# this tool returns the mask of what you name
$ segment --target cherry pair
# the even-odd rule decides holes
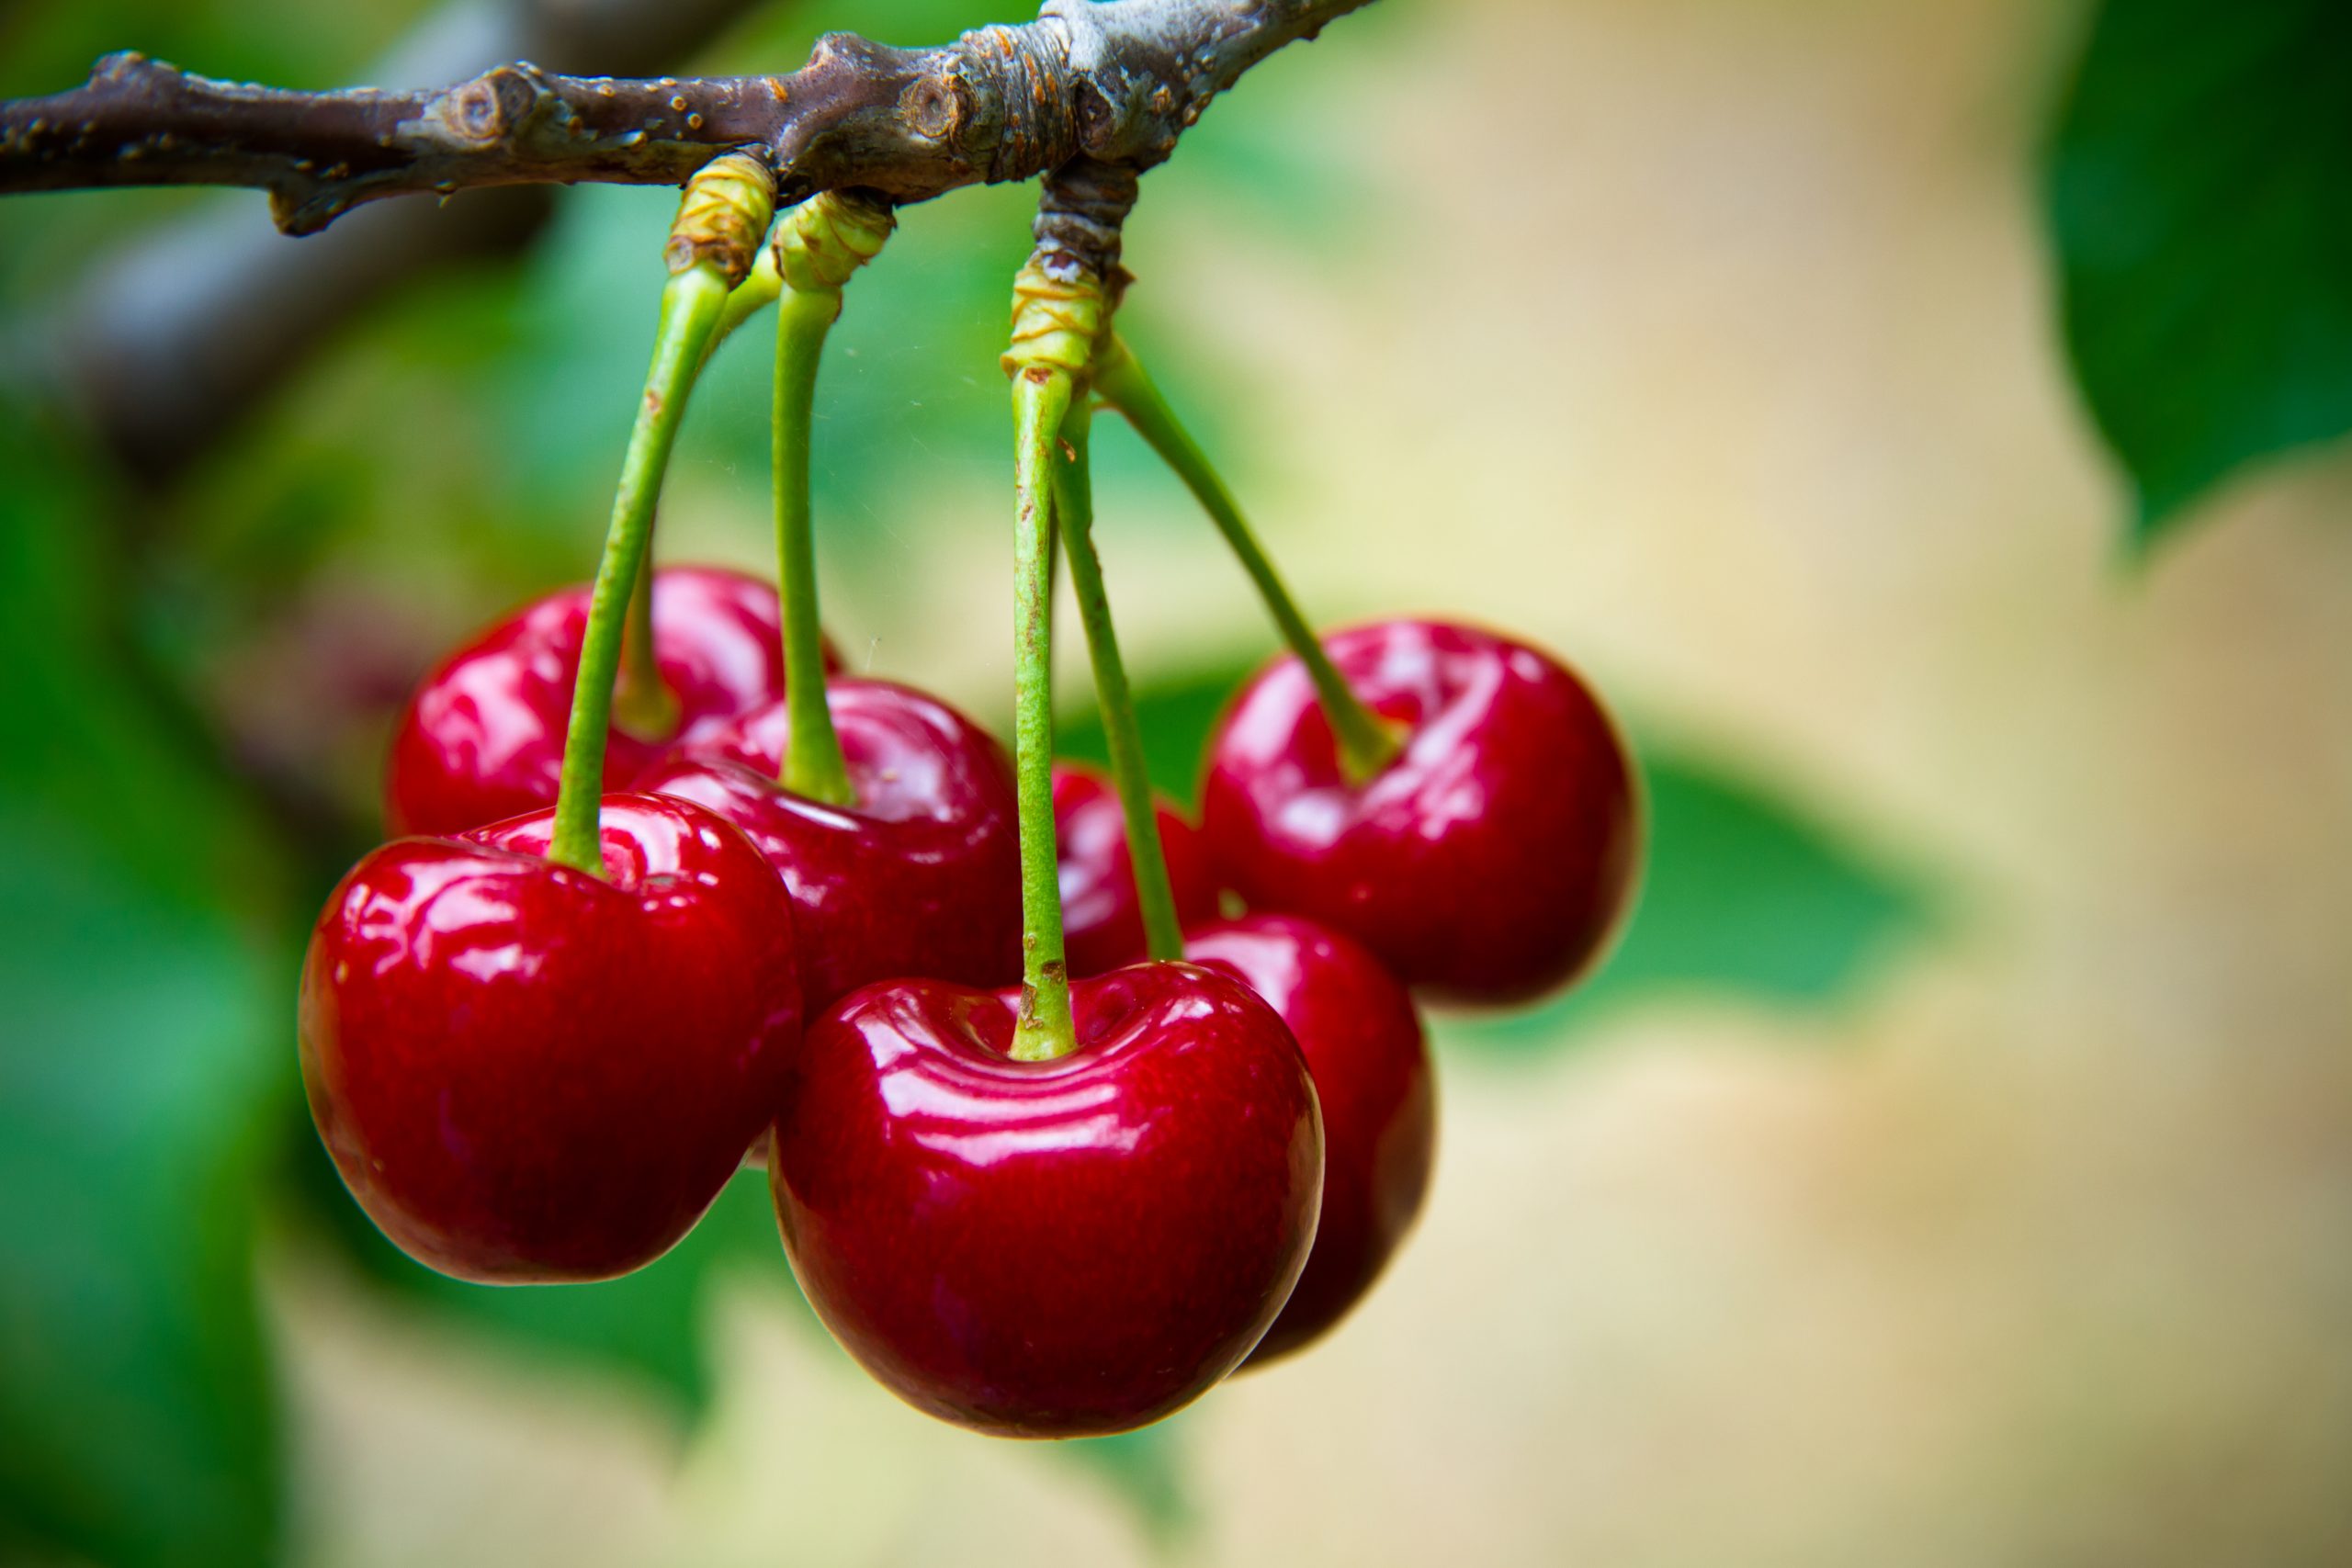
[[[1195,970],[1165,963],[1127,967],[1073,991],[1079,1049],[1046,1064],[1012,1061],[1013,1000],[919,981],[861,991],[815,1028],[776,1134],[772,1178],[795,1270],[820,1316],[869,1371],[918,1407],[982,1430],[1040,1436],[1120,1429],[1176,1409],[1231,1366],[1250,1304],[1279,1286],[1298,1173],[1283,1181],[1263,1134],[1283,1120],[1277,1042],[1235,1040],[1240,1020]],[[1352,782],[1297,661],[1281,661],[1243,692],[1208,758],[1209,846],[1224,878],[1261,906],[1303,910],[1191,929],[1184,952],[1270,1003],[1311,1071],[1325,1145],[1318,1226],[1303,1272],[1253,1353],[1263,1360],[1309,1343],[1363,1296],[1419,1212],[1434,1134],[1433,1095],[1419,1021],[1404,989],[1352,930],[1433,993],[1457,999],[1519,999],[1569,980],[1603,947],[1627,899],[1638,837],[1629,763],[1609,718],[1574,675],[1537,650],[1473,628],[1407,620],[1340,634],[1329,653],[1360,698],[1396,730],[1396,753],[1367,781]],[[1140,919],[1123,831],[1101,781],[1062,768],[1054,780],[1065,909],[1086,914],[1089,942],[1069,947],[1073,973],[1137,953]],[[1192,829],[1162,806],[1158,821],[1175,901],[1190,923],[1208,900]],[[1196,1050],[1225,1068],[1171,1089],[1168,1066]],[[1161,1049],[1148,1054],[1132,1026],[1140,1013]]]
[[[831,807],[788,794],[775,783],[786,729],[775,589],[729,570],[681,566],[654,574],[654,653],[684,715],[671,738],[641,737],[612,725],[606,750],[607,784],[695,801],[739,826],[782,873],[797,904],[804,1003],[812,1010],[868,981],[918,973],[984,985],[1006,984],[1019,973],[1020,922],[1011,774],[1001,746],[949,705],[897,683],[835,677],[827,682],[829,704],[857,799],[854,807]],[[554,803],[566,725],[588,610],[584,584],[536,601],[491,627],[429,672],[399,719],[386,781],[385,818],[396,833],[456,833]]]

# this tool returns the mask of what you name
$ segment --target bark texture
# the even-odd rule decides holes
[[[132,52],[106,56],[81,87],[43,97],[0,102],[0,193],[124,185],[233,185],[266,189],[280,230],[313,233],[358,205],[389,196],[501,186],[595,181],[676,185],[719,152],[761,149],[778,168],[782,200],[820,188],[862,187],[903,204],[967,185],[1037,177],[1080,159],[1133,175],[1161,162],[1211,101],[1261,59],[1367,0],[1047,0],[1035,22],[978,28],[940,48],[899,49],[844,33],[821,38],[805,66],[790,74],[708,78],[563,75],[518,60],[447,87],[303,92],[209,80]]]

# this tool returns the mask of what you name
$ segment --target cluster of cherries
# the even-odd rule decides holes
[[[664,697],[653,722],[614,723],[593,703],[599,631],[637,578],[634,559],[613,581],[549,595],[488,630],[430,673],[400,721],[386,783],[390,840],[337,886],[312,935],[300,1003],[303,1074],[320,1134],[356,1201],[398,1246],[437,1270],[484,1283],[602,1280],[649,1264],[686,1235],[741,1164],[765,1161],[786,1256],[818,1314],[869,1371],[919,1408],[988,1433],[1067,1437],[1128,1429],[1172,1413],[1244,1363],[1284,1355],[1323,1334],[1369,1289],[1419,1213],[1433,1156],[1434,1088],[1415,995],[1460,1006],[1518,1003],[1568,984],[1605,944],[1626,902],[1640,837],[1627,756],[1603,708],[1561,663],[1520,641],[1453,623],[1396,619],[1342,632],[1272,664],[1233,700],[1205,756],[1200,824],[1084,768],[1053,765],[1024,708],[1017,769],[997,739],[947,704],[905,685],[827,672],[819,687],[812,601],[729,571],[677,566],[654,573],[634,617]],[[842,775],[825,791],[786,787],[812,715],[830,719]],[[1329,719],[1336,678],[1380,743],[1372,760]],[[1130,852],[1156,824],[1159,861]],[[785,547],[788,591],[806,531]]]

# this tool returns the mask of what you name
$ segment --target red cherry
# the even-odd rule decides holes
[[[849,1351],[893,1393],[938,1417],[998,1436],[1070,1437],[1126,1430],[1172,1413],[1225,1377],[1254,1347],[1286,1299],[1312,1243],[1323,1158],[1314,1089],[1289,1033],[1264,1003],[1228,978],[1185,964],[1132,965],[1072,987],[1079,1048],[1054,1062],[1011,1060],[1017,997],[913,979],[859,990],[812,1027],[775,1130],[770,1176],[786,1254],[813,1308]]]
[[[554,804],[589,603],[590,586],[581,584],[547,595],[492,626],[431,671],[405,707],[394,737],[386,780],[386,820],[394,834],[449,834]],[[680,700],[684,739],[708,721],[735,716],[779,696],[784,689],[777,596],[774,586],[741,573],[714,568],[673,567],[656,572],[652,595],[655,655],[665,682]],[[671,739],[645,739],[614,727],[608,742],[604,783],[610,789],[624,789],[670,746]]]
[[[1095,770],[1069,762],[1057,762],[1052,776],[1067,962],[1072,976],[1092,976],[1143,958],[1147,946],[1137,890],[1119,800],[1110,779]],[[1217,911],[1216,887],[1195,829],[1172,807],[1162,800],[1156,805],[1159,829],[1181,924],[1214,918]]]
[[[946,704],[894,682],[842,678],[828,682],[828,703],[859,804],[842,809],[788,793],[775,780],[789,727],[781,700],[735,720],[717,723],[639,778],[638,788],[695,801],[740,826],[780,874],[795,902],[805,1001],[812,1014],[856,987],[885,979],[924,975],[975,985],[1003,985],[1020,974],[1022,921],[1016,806],[1010,764],[994,739]]]
[[[1439,622],[1400,619],[1340,632],[1326,641],[1333,661],[1365,704],[1408,731],[1401,756],[1361,786],[1345,781],[1331,732],[1302,665],[1281,659],[1244,688],[1210,744],[1204,790],[1203,832],[1216,869],[1251,906],[1299,913],[1361,941],[1400,978],[1439,998],[1492,1004],[1530,999],[1574,979],[1604,947],[1626,905],[1639,854],[1640,832],[1628,754],[1608,716],[1580,680],[1544,652],[1487,631]]]
[[[1436,1099],[1421,1022],[1405,988],[1361,945],[1304,919],[1282,915],[1254,915],[1190,931],[1185,942],[1190,961],[1241,980],[1281,1016],[1296,1041],[1316,1083],[1325,1134],[1325,1179],[1318,1228],[1308,1263],[1283,1312],[1250,1359],[1254,1366],[1288,1354],[1322,1335],[1368,1292],[1419,1215],[1433,1160]]]
[[[777,1108],[801,1026],[789,900],[754,848],[729,824],[685,802],[622,795],[604,797],[600,834],[608,882],[544,860],[553,812],[514,818],[457,839],[397,840],[370,853],[341,882],[314,930],[303,970],[299,1028],[304,1080],[321,1135],[356,1200],[392,1241],[430,1268],[480,1282],[590,1280],[618,1276],[654,1259],[682,1237],[710,1203]]]

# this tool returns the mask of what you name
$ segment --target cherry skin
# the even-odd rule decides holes
[[[860,985],[921,975],[981,986],[1007,984],[1020,974],[1022,921],[1016,803],[1010,764],[995,739],[945,703],[892,682],[837,677],[828,682],[827,700],[858,801],[854,807],[833,807],[791,794],[775,780],[790,728],[782,700],[707,729],[639,777],[638,788],[702,804],[740,827],[775,866],[794,899],[806,1004],[811,1015]]]
[[[398,722],[387,772],[384,810],[393,834],[451,834],[555,803],[564,740],[586,624],[590,589],[582,583],[546,596],[492,626],[427,674]],[[777,595],[773,585],[720,568],[673,567],[656,571],[652,592],[655,656],[665,683],[679,700],[683,739],[708,722],[732,717],[780,696],[784,690]],[[623,789],[666,750],[673,738],[641,739],[615,725],[609,735],[604,778],[607,788]]]
[[[337,886],[313,932],[303,969],[300,1007],[300,1059],[311,1107],[323,1142],[355,1198],[391,1241],[426,1266],[470,1281],[515,1283],[607,1280],[650,1262],[680,1239],[709,1205],[777,1109],[802,1027],[789,899],[755,849],[731,826],[690,803],[616,794],[603,799],[601,834],[607,882],[545,860],[553,811],[510,819],[455,839],[399,840],[370,853]]]
[[[1306,1267],[1282,1314],[1250,1357],[1253,1367],[1288,1354],[1325,1334],[1369,1291],[1419,1214],[1433,1159],[1436,1120],[1432,1074],[1421,1023],[1408,991],[1362,945],[1295,916],[1256,914],[1189,931],[1187,959],[1243,982],[1280,1015],[1298,1043],[1316,1084],[1325,1134],[1325,1178],[1318,1228]]]
[[[1322,1148],[1314,1089],[1289,1033],[1267,1006],[1231,979],[1186,964],[1136,964],[1072,987],[1079,1048],[1054,1062],[1010,1059],[1018,997],[915,979],[854,992],[810,1029],[776,1128],[769,1174],[786,1249],[811,1306],[852,1355],[900,1398],[938,1417],[995,1436],[1075,1437],[1128,1430],[1173,1413],[1234,1370],[1275,1318],[1308,1255],[1320,1195]]]
[[[1147,947],[1139,898],[1120,804],[1112,782],[1098,771],[1070,762],[1057,762],[1052,776],[1067,962],[1072,976],[1092,976],[1144,958]],[[1195,829],[1172,806],[1156,802],[1157,820],[1180,923],[1186,926],[1216,916],[1218,892]]]
[[[1398,977],[1435,999],[1489,1005],[1530,1000],[1572,981],[1605,948],[1626,906],[1639,859],[1640,822],[1628,753],[1607,713],[1577,676],[1541,650],[1479,628],[1427,620],[1391,620],[1337,633],[1325,642],[1334,663],[1365,704],[1406,732],[1402,754],[1362,785],[1344,779],[1331,731],[1301,664],[1286,656],[1242,690],[1209,745],[1203,795],[1203,834],[1216,870],[1250,907],[1298,913],[1362,942]]]

